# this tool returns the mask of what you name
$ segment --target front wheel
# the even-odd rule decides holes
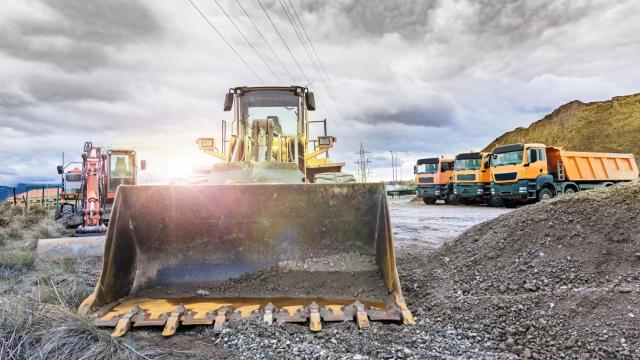
[[[458,196],[453,193],[448,193],[445,197],[444,202],[449,205],[454,205],[458,204]]]
[[[423,202],[428,205],[434,205],[436,203],[437,199],[433,198],[423,198]]]
[[[550,200],[554,197],[554,195],[552,191],[548,188],[542,188],[538,193],[538,201],[543,202]]]

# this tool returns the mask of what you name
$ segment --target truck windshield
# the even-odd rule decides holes
[[[242,115],[248,127],[252,129],[254,120],[269,120],[273,121],[273,134],[283,136],[296,136],[298,132],[299,104],[299,99],[297,95],[291,91],[277,90],[262,90],[260,91],[251,91],[247,92],[240,97]]]
[[[513,165],[522,163],[523,157],[523,153],[522,149],[517,151],[494,154],[491,162],[492,166],[498,166]]]
[[[455,160],[454,170],[479,170],[481,167],[481,159],[463,159],[459,160]]]
[[[437,172],[438,168],[438,164],[420,164],[416,166],[416,174],[433,174]]]

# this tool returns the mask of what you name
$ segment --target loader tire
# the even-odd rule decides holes
[[[315,175],[314,180],[315,183],[324,184],[351,183],[355,183],[355,178],[352,174],[341,172],[328,172],[326,173],[320,173]]]

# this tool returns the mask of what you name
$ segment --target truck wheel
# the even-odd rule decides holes
[[[504,205],[502,200],[497,198],[488,198],[484,200],[486,201],[485,202],[488,207],[500,207]]]
[[[540,190],[538,194],[538,201],[542,202],[547,201],[553,198],[554,196],[553,192],[548,188],[544,188]]]
[[[423,198],[423,202],[428,205],[432,205],[436,203],[437,199],[433,198]]]
[[[574,188],[570,187],[569,187],[564,190],[564,194],[572,194],[576,192]]]
[[[454,205],[458,204],[458,198],[455,194],[451,193],[448,193],[445,197],[444,202],[449,205]]]
[[[355,183],[355,178],[352,174],[341,172],[328,172],[326,173],[319,173],[315,175],[314,179],[314,183],[334,184],[337,183]]]

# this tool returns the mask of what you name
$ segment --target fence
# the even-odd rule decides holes
[[[46,207],[51,207],[59,205],[61,188],[62,187],[55,185],[41,185],[37,186],[27,186],[19,189],[15,187],[7,188],[8,195],[5,196],[4,201],[10,202],[16,206],[24,206],[26,207],[34,205],[40,205]]]

